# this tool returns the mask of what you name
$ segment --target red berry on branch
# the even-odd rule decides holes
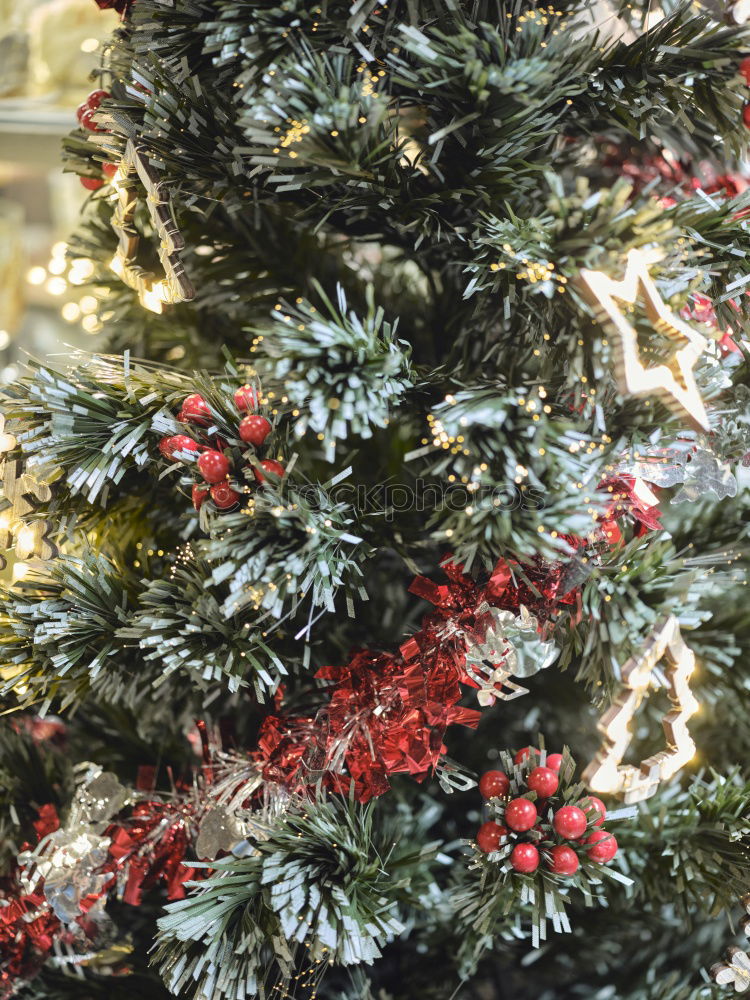
[[[183,422],[191,422],[203,426],[207,426],[211,421],[212,417],[210,409],[208,405],[201,395],[196,392],[187,396],[184,400],[182,404],[178,419]]]
[[[173,436],[168,439],[168,457],[173,458],[179,453],[197,453],[199,449],[198,443],[187,435],[179,434]]]
[[[164,436],[160,441],[158,447],[161,454],[166,458],[171,458],[171,454],[170,445],[172,438],[171,436]]]
[[[267,459],[260,462],[260,468],[266,472],[270,473],[274,476],[278,477],[279,479],[283,477],[285,471],[283,466],[277,461],[271,459]],[[254,475],[257,481],[261,483],[265,481],[265,477],[257,467],[254,470]]]
[[[745,79],[746,83],[750,84],[750,56],[743,58],[739,64],[739,72]]]
[[[241,412],[257,409],[258,398],[256,390],[248,384],[237,389],[234,393],[234,400],[237,407]]]
[[[575,874],[579,867],[579,860],[575,851],[571,848],[564,845],[558,845],[550,850],[548,860],[548,864],[552,872],[556,874],[569,876]]]
[[[606,817],[606,808],[601,800],[595,796],[589,795],[581,801],[584,807],[589,820],[594,826],[601,827]]]
[[[750,130],[750,102],[743,107],[742,115],[742,119],[745,126]]]
[[[516,845],[511,852],[510,859],[511,866],[519,873],[529,874],[535,871],[539,864],[539,853],[536,847],[531,844],[522,843]]]
[[[508,803],[505,810],[505,821],[510,828],[517,832],[523,832],[532,828],[537,820],[537,810],[533,802],[525,798],[516,798]]]
[[[503,771],[497,770],[490,770],[483,775],[479,783],[479,791],[483,798],[488,799],[505,796],[509,790],[510,784],[509,778]]]
[[[102,163],[102,171],[106,176],[110,178],[114,176],[118,169],[118,165],[107,161]]]
[[[563,759],[561,754],[557,753],[553,754],[548,754],[546,760],[546,766],[554,771],[559,772]]]
[[[567,839],[576,839],[581,837],[585,831],[587,826],[586,816],[582,810],[575,806],[564,806],[556,811],[554,815],[553,824],[556,831],[559,835]]]
[[[515,764],[520,764],[526,761],[526,760],[530,755],[532,753],[539,753],[535,748],[529,746],[523,748],[515,754],[514,761]]]
[[[81,122],[82,117],[85,112],[91,110],[87,102],[84,102],[78,106],[75,113],[78,121]]]
[[[559,784],[559,780],[556,772],[548,767],[539,766],[534,768],[528,776],[527,783],[529,789],[535,791],[540,797],[547,798],[554,794],[557,790]]]
[[[80,124],[86,129],[93,132],[104,131],[102,127],[97,124],[94,117],[97,113],[97,110],[93,108],[89,108],[81,115]]]
[[[218,451],[213,449],[209,449],[202,453],[198,459],[198,468],[200,473],[207,482],[214,484],[221,482],[226,479],[230,469],[230,464],[225,455]]]
[[[90,109],[97,109],[103,100],[110,97],[110,93],[102,89],[98,89],[91,92],[88,96],[85,102]]]
[[[485,853],[489,853],[498,849],[502,840],[506,837],[508,832],[506,828],[499,824],[493,821],[486,821],[479,829],[476,836],[478,847]]]
[[[100,178],[95,178],[87,176],[81,176],[79,179],[83,187],[89,190],[96,190],[100,188],[104,185],[104,181]]]
[[[193,505],[196,511],[199,511],[209,494],[209,488],[202,485],[194,484],[191,492]]]
[[[617,852],[618,848],[617,841],[613,835],[604,830],[596,830],[586,837],[584,843],[588,845],[587,853],[590,859],[598,863],[606,863],[613,859]]]
[[[224,510],[234,506],[240,501],[241,495],[226,483],[219,483],[211,486],[210,491],[212,499],[217,508]]]
[[[257,447],[261,446],[272,429],[269,421],[263,416],[256,414],[252,414],[243,418],[239,425],[239,435],[242,440]]]

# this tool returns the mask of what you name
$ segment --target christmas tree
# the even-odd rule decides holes
[[[120,0],[122,20],[65,145],[65,164],[92,191],[70,250],[79,279],[96,299],[107,352],[32,363],[3,398],[1,544],[24,561],[15,583],[0,590],[3,720],[0,730],[0,995],[30,998],[242,1000],[246,998],[698,1000],[750,986],[745,920],[750,890],[750,613],[745,596],[750,508],[742,467],[750,464],[750,195],[741,167],[750,127],[750,34],[745,0],[717,5],[566,3],[544,6],[525,0]]]

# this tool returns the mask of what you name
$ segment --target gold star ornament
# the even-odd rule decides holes
[[[603,737],[602,746],[581,777],[592,792],[619,795],[627,804],[652,797],[660,783],[672,777],[693,757],[696,748],[686,725],[699,706],[689,686],[689,679],[695,664],[694,654],[683,641],[677,619],[670,616],[657,624],[646,640],[642,650],[626,662],[622,669],[622,689],[599,723],[598,728]],[[654,680],[663,678],[672,708],[662,719],[666,743],[665,749],[642,761],[639,766],[623,765],[622,760],[632,739],[631,722]],[[665,670],[657,672],[657,665],[665,660]]]
[[[686,419],[694,429],[706,432],[710,430],[709,420],[694,377],[694,366],[708,345],[704,337],[676,315],[663,300],[649,273],[647,254],[633,248],[627,255],[624,277],[618,281],[601,272],[584,269],[580,272],[578,285],[593,308],[596,319],[613,340],[615,373],[620,391],[625,395],[657,398],[679,416]],[[654,330],[672,342],[674,350],[668,361],[651,366],[643,363],[636,330],[622,305],[628,306],[641,305]]]

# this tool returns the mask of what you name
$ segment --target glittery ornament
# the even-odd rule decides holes
[[[241,825],[234,816],[222,807],[214,807],[207,810],[199,822],[199,830],[195,845],[196,853],[199,859],[215,860],[220,853],[230,851],[234,845],[243,838],[244,832]]]
[[[152,166],[145,148],[128,139],[116,172],[110,183],[118,197],[111,224],[118,238],[118,245],[110,265],[113,272],[127,285],[136,291],[143,306],[156,313],[162,313],[164,305],[194,299],[195,291],[187,275],[180,255],[185,243],[171,209],[169,193],[157,170]],[[136,262],[140,237],[134,226],[137,197],[132,183],[140,183],[143,187],[153,228],[158,238],[157,249],[164,273],[162,279],[157,279]],[[87,111],[81,118],[82,124],[86,124]]]
[[[107,859],[110,842],[108,838],[85,832],[60,829],[51,834],[45,848],[44,855],[35,863],[38,874],[43,880],[43,892],[55,915],[64,924],[68,924],[80,917],[84,911],[84,902],[91,898],[100,899],[105,886],[111,879],[111,875],[100,872]]]
[[[673,498],[671,503],[695,502],[703,498],[710,492],[714,493],[718,500],[737,495],[737,481],[728,464],[723,462],[707,448],[699,447],[691,456],[686,466],[682,489]]]
[[[659,487],[668,488],[683,482],[685,475],[685,467],[692,441],[684,448],[664,448],[656,447],[644,449],[640,449],[637,456],[619,463],[615,471],[620,475],[630,475],[635,478],[639,478]]]
[[[549,666],[558,657],[558,651],[554,644],[540,639],[538,620],[522,606],[518,616],[509,611],[491,607],[485,602],[478,609],[472,637],[467,640],[464,669],[466,673],[478,686],[477,699],[481,706],[492,705],[496,699],[511,700],[526,694],[529,690],[510,680],[512,676],[526,678]]]

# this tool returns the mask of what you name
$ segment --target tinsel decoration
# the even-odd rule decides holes
[[[477,726],[481,712],[458,705],[464,685],[479,690],[484,705],[514,689],[506,684],[513,673],[526,677],[549,664],[557,652],[539,637],[540,622],[528,611],[531,605],[544,623],[550,619],[559,603],[574,603],[575,597],[562,586],[564,569],[555,563],[514,569],[501,559],[486,582],[480,585],[450,560],[442,565],[448,581],[440,585],[424,577],[416,577],[409,590],[434,604],[419,628],[395,653],[361,650],[345,666],[320,668],[317,678],[334,682],[328,701],[315,718],[270,716],[263,721],[255,757],[266,778],[296,790],[324,781],[328,786],[345,792],[353,779],[355,797],[362,803],[389,790],[389,775],[405,773],[421,782],[444,761],[444,738],[449,725]],[[447,767],[444,788],[455,787]],[[496,669],[502,677],[492,681]]]
[[[209,749],[207,739],[204,745],[204,765],[192,785],[179,785],[168,794],[154,792],[152,769],[144,768],[137,788],[125,788],[114,775],[89,762],[77,766],[78,786],[64,826],[60,825],[54,806],[41,806],[34,826],[40,839],[36,846],[26,845],[20,854],[14,872],[0,887],[0,998],[10,997],[39,971],[50,953],[65,951],[65,962],[72,966],[90,962],[113,937],[113,928],[104,906],[112,894],[133,906],[141,905],[145,893],[163,883],[168,900],[184,899],[186,883],[206,877],[198,856],[213,861],[234,847],[241,849],[248,836],[263,840],[286,811],[290,797],[284,789],[266,783],[249,759]]]
[[[522,604],[517,615],[510,611],[494,608],[485,603],[477,609],[475,633],[476,640],[467,639],[464,669],[469,678],[478,686],[477,700],[481,706],[493,705],[496,699],[513,700],[529,691],[515,682],[512,677],[529,677],[552,664],[559,654],[553,643],[542,641],[539,636],[539,622]]]
[[[710,439],[700,435],[696,441],[689,440],[677,442],[669,447],[656,447],[644,449],[636,457],[623,461],[618,467],[620,473],[629,474],[658,487],[672,487],[681,483],[683,487],[672,496],[671,503],[696,502],[710,492],[719,500],[736,496],[738,487],[737,480],[728,463],[722,460],[712,449]]]

